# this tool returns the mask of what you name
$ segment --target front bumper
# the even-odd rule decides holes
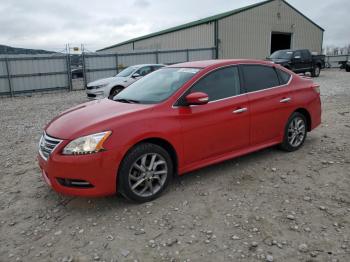
[[[105,93],[103,89],[87,89],[86,92],[88,99],[94,100],[95,99],[101,99],[105,98]]]
[[[42,175],[47,184],[56,191],[63,194],[77,196],[92,197],[112,195],[117,192],[117,171],[121,158],[118,153],[107,151],[89,155],[69,156],[59,154],[64,146],[63,143],[58,147],[54,151],[45,161],[39,153],[38,160]]]

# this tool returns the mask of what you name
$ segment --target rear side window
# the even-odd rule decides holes
[[[279,86],[279,80],[276,72],[274,68],[273,67],[258,65],[243,65],[242,68],[243,68],[243,72],[246,90],[248,92],[252,92],[261,90],[277,86]]]
[[[310,59],[311,58],[310,53],[310,52],[306,50],[302,50],[301,52],[302,56],[302,58],[306,59]]]
[[[191,92],[203,92],[209,95],[209,101],[213,101],[233,96],[240,94],[240,83],[238,69],[237,67],[230,67],[226,68],[220,69],[209,74],[200,80],[191,88]]]
[[[152,66],[152,72],[157,70],[163,67],[164,66]]]
[[[280,84],[283,85],[287,84],[289,81],[291,77],[291,75],[286,72],[276,68],[276,70],[279,76],[280,80]]]

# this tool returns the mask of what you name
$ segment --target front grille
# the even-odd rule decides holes
[[[50,155],[54,150],[62,141],[62,140],[55,138],[52,137],[48,135],[44,132],[44,133],[41,138],[39,144],[39,152],[42,157],[46,160],[47,160]]]
[[[88,97],[95,98],[97,96],[94,94],[87,94]]]
[[[86,89],[91,90],[91,89],[95,89],[95,86],[87,86]]]

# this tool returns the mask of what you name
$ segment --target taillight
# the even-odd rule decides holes
[[[320,94],[320,85],[318,84],[313,84],[312,87],[315,92],[319,94]]]

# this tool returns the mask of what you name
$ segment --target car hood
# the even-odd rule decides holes
[[[287,63],[290,61],[287,59],[277,59],[269,58],[269,60],[277,64],[282,64]]]
[[[115,125],[116,121],[126,115],[130,114],[150,108],[152,105],[131,104],[118,102],[107,99],[103,99],[85,103],[72,108],[65,111],[53,119],[45,128],[46,133],[51,136],[61,139],[71,139],[90,134],[113,129],[112,124]]]
[[[97,86],[107,84],[109,84],[114,83],[112,84],[118,83],[122,83],[122,82],[127,80],[127,78],[125,77],[109,77],[111,78],[106,78],[97,80],[89,83],[88,86]]]

